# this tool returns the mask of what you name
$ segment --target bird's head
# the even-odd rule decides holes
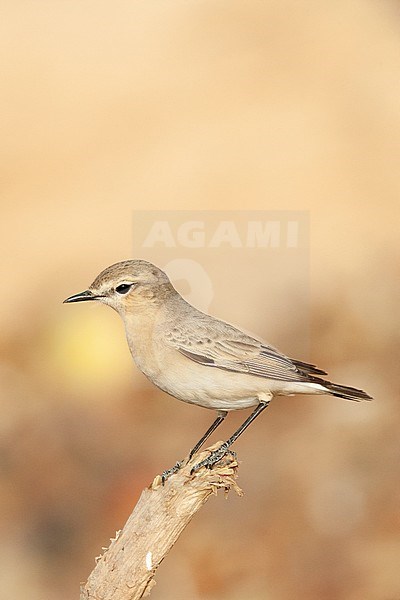
[[[101,272],[87,290],[69,297],[63,302],[68,303],[86,301],[98,301],[108,305],[122,315],[130,311],[137,312],[162,303],[172,293],[176,293],[165,273],[153,264],[143,260],[126,260],[112,265]]]

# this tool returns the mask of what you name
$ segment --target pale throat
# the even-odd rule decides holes
[[[142,347],[148,345],[150,340],[153,339],[155,326],[156,326],[158,310],[145,310],[136,312],[132,311],[121,314],[124,324],[127,338],[129,346],[132,352],[133,346]]]

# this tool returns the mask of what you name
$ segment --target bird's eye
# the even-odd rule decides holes
[[[128,293],[131,288],[133,284],[123,283],[122,283],[115,288],[115,291],[120,294],[124,294]]]

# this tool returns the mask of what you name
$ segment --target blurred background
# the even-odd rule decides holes
[[[252,427],[237,444],[244,497],[214,498],[199,512],[159,570],[153,600],[331,600],[394,600],[400,597],[400,536],[398,346],[400,87],[400,13],[397,1],[352,0],[348,2],[277,0],[167,1],[2,1],[0,73],[2,244],[0,478],[0,598],[72,600],[94,566],[94,559],[125,522],[143,487],[157,474],[180,459],[215,417],[213,413],[177,402],[151,386],[131,363],[120,321],[111,310],[90,305],[62,306],[62,299],[87,287],[102,268],[133,255],[133,213],[138,210],[303,211],[309,216],[307,338],[298,317],[293,280],[286,271],[278,286],[270,286],[267,271],[243,281],[245,265],[235,275],[233,255],[225,248],[232,269],[224,294],[215,294],[209,311],[255,332],[290,355],[319,364],[336,381],[366,389],[376,401],[359,404],[328,397],[280,398]],[[227,418],[216,439],[226,438],[247,414],[239,413]]]

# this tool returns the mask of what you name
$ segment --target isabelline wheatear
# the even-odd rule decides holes
[[[324,379],[325,373],[314,365],[289,358],[271,346],[248,335],[231,325],[201,312],[184,300],[172,285],[165,273],[153,264],[142,260],[127,260],[110,266],[100,273],[86,291],[67,298],[64,302],[98,301],[108,305],[118,312],[124,322],[127,340],[133,358],[138,368],[160,389],[180,400],[217,411],[217,418],[188,455],[190,459],[221,423],[229,411],[254,407],[253,412],[223,445],[194,467],[193,472],[204,466],[210,468],[226,454],[231,446],[256,417],[267,407],[274,396],[300,394],[327,394],[350,400],[370,400],[370,396],[362,390],[333,383]],[[163,474],[164,479],[180,468],[178,464]]]

